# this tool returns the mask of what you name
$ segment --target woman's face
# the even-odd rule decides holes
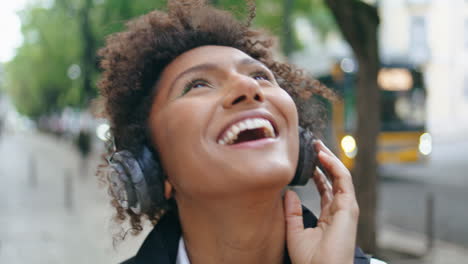
[[[154,100],[150,114],[149,123],[152,139],[158,151],[169,182],[175,190],[176,199],[184,196],[191,199],[218,198],[269,188],[281,189],[289,183],[295,172],[298,156],[298,120],[296,107],[290,96],[277,84],[271,71],[263,64],[237,49],[223,46],[202,46],[183,53],[165,68],[157,85],[157,95]]]

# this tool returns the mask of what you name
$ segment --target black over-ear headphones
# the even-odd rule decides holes
[[[136,214],[147,213],[153,204],[161,204],[165,202],[164,193],[164,184],[165,176],[158,155],[151,151],[148,146],[143,146],[139,153],[133,153],[127,150],[122,150],[114,153],[108,160],[112,170],[109,177],[111,191],[116,197],[120,205],[124,208],[129,208]],[[299,156],[298,163],[295,175],[289,185],[305,185],[312,176],[316,168],[319,164],[317,154],[313,145],[315,137],[312,132],[299,126]]]

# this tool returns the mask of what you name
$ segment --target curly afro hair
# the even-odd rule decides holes
[[[252,29],[250,24],[255,16],[255,6],[252,1],[247,1],[248,12],[245,21],[239,21],[229,12],[212,7],[200,0],[190,0],[188,1],[169,1],[167,11],[154,11],[128,22],[126,30],[109,36],[104,47],[97,52],[101,59],[102,75],[98,85],[104,106],[104,116],[109,120],[112,134],[115,140],[117,150],[125,149],[136,152],[141,144],[149,144],[147,120],[154,96],[157,92],[155,87],[159,77],[164,68],[179,55],[194,48],[207,45],[217,45],[233,47],[242,51],[265,64],[274,74],[280,86],[288,92],[295,101],[299,111],[300,125],[315,131],[317,127],[322,127],[318,117],[305,108],[305,102],[314,94],[325,98],[335,99],[334,93],[299,69],[292,65],[274,60],[272,53],[274,38],[263,31]],[[165,211],[171,209],[165,205],[155,205],[150,214],[140,215],[121,207],[110,190],[108,191],[113,198],[112,204],[117,210],[116,221],[121,222],[128,218],[134,234],[138,234],[142,229],[142,217],[146,217],[155,225]],[[105,170],[109,165],[102,164],[97,175],[107,182]]]

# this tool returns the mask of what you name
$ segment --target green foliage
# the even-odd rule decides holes
[[[167,1],[158,0],[56,0],[51,7],[45,8],[37,3],[30,5],[21,12],[22,28],[24,43],[17,51],[17,55],[5,67],[5,88],[12,98],[19,111],[31,117],[35,117],[60,110],[66,106],[78,107],[85,107],[89,99],[96,96],[95,82],[99,73],[97,65],[96,50],[104,45],[105,37],[111,33],[122,30],[125,22],[129,19],[146,13],[156,8],[163,8]],[[266,28],[275,35],[284,36],[284,0],[257,0],[255,26]],[[335,29],[333,19],[321,0],[295,0],[291,15],[292,20],[299,16],[306,17],[324,33]],[[215,5],[232,11],[241,18],[245,18],[246,5],[244,1],[232,0],[216,0]],[[74,66],[76,78],[69,78],[69,70],[72,65],[78,65],[82,75],[76,75],[77,66]],[[86,88],[84,75],[90,70],[88,77],[92,85],[91,90]],[[296,38],[292,35],[296,44],[293,48],[298,48]],[[93,57],[89,58],[90,50]]]
[[[92,11],[92,22],[94,31],[100,43],[99,43],[101,47],[106,36],[114,32],[121,31],[124,27],[125,22],[135,17],[142,15],[151,11],[165,6],[165,1],[161,0],[102,0],[103,3],[95,6]]]
[[[306,17],[315,28],[319,30],[323,38],[329,32],[338,30],[334,19],[329,9],[325,4],[323,0],[296,0],[297,2],[296,7],[295,5],[295,10],[297,10],[296,16],[301,16]]]
[[[53,12],[53,10],[39,7],[33,7],[22,13],[22,30],[24,38],[24,43],[17,51],[16,57],[6,65],[7,89],[20,112],[33,117],[45,112],[49,112],[67,105],[78,105],[79,101],[76,97],[80,88],[78,82],[73,82],[66,76],[69,66],[79,61],[81,45],[76,34],[77,23],[65,12]]]
[[[79,107],[86,107],[87,99],[96,96],[96,90],[94,86],[91,94],[83,89],[83,72],[84,66],[92,69],[90,78],[93,85],[97,79],[98,73],[96,58],[91,59],[91,65],[83,65],[87,60],[83,60],[85,44],[82,31],[83,19],[83,12],[87,12],[92,38],[96,40],[92,53],[96,54],[96,47],[102,46],[106,35],[122,29],[125,21],[131,18],[145,13],[163,5],[163,1],[129,0],[56,0],[51,8],[45,8],[36,3],[29,6],[21,12],[22,28],[24,43],[17,51],[16,56],[6,66],[6,89],[12,98],[18,110],[23,114],[34,117],[53,112],[58,111],[66,106]],[[72,65],[78,65],[82,75],[72,80],[67,73]],[[89,9],[85,9],[86,1],[90,4]]]

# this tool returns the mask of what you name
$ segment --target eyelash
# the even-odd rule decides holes
[[[210,87],[209,82],[203,79],[195,79],[186,84],[181,95],[184,95],[190,91],[195,88],[203,88],[201,87],[196,87],[194,86],[203,85],[203,87]],[[268,74],[264,71],[256,71],[249,75],[255,80],[260,81],[264,80],[267,81],[271,81],[271,79]],[[257,79],[257,77],[264,78],[262,79]]]
[[[203,87],[209,86],[209,82],[203,79],[195,79],[186,84],[185,86],[182,95],[186,94],[187,93],[194,88],[202,88],[200,87],[194,87],[198,85],[203,85]]]
[[[256,80],[259,80],[255,78],[257,77],[260,77],[267,81],[271,81],[271,79],[267,73],[263,71],[257,71],[253,73],[252,72],[251,77]]]

